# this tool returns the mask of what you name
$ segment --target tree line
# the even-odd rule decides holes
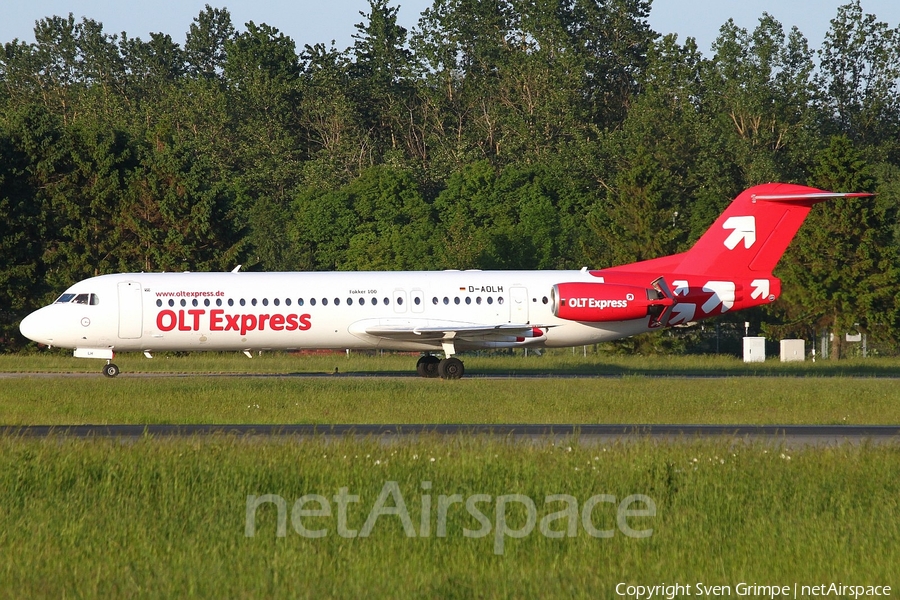
[[[600,267],[682,251],[689,247],[741,189],[768,181],[790,181],[837,191],[873,191],[877,197],[830,202],[814,211],[775,273],[785,281],[782,300],[750,317],[771,335],[802,335],[827,327],[839,332],[858,326],[876,339],[895,342],[900,334],[900,228],[897,217],[900,181],[900,31],[864,12],[858,0],[840,7],[817,51],[796,27],[789,31],[765,12],[752,32],[726,21],[707,59],[692,40],[657,33],[647,25],[651,0],[436,0],[408,32],[387,0],[370,0],[349,48],[296,43],[272,25],[250,22],[237,29],[227,9],[207,6],[190,24],[183,45],[164,32],[141,38],[106,33],[96,20],[54,16],[36,22],[34,43],[5,42],[0,58],[0,334],[7,348],[18,348],[17,320],[79,279],[108,272],[229,270],[239,263],[252,270],[523,269]]]

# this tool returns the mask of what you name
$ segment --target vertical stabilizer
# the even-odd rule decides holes
[[[672,273],[737,277],[746,276],[767,275],[771,273],[799,229],[813,205],[832,198],[869,196],[869,193],[836,193],[794,184],[770,183],[752,187],[739,194],[690,250],[681,254],[615,267],[609,271],[643,272],[658,275],[667,275]]]

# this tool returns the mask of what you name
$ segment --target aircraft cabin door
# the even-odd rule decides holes
[[[119,322],[118,335],[120,339],[138,339],[142,337],[143,320],[142,301],[142,290],[138,281],[118,282],[118,306]]]
[[[529,322],[528,313],[527,289],[523,287],[512,287],[510,290],[510,323],[520,323],[524,324]]]

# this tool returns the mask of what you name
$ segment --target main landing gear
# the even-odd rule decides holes
[[[462,377],[464,373],[464,366],[461,360],[452,356],[444,359],[440,359],[433,355],[424,355],[418,361],[416,367],[417,372],[421,377],[432,378],[439,377],[445,379],[458,379]]]

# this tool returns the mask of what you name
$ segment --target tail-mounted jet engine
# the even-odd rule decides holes
[[[650,327],[656,327],[665,324],[675,302],[672,294],[664,279],[660,277],[651,283],[650,289],[639,286],[608,283],[574,282],[555,284],[551,290],[551,305],[553,314],[562,319],[585,322],[597,322],[618,321],[638,319],[650,316]]]

